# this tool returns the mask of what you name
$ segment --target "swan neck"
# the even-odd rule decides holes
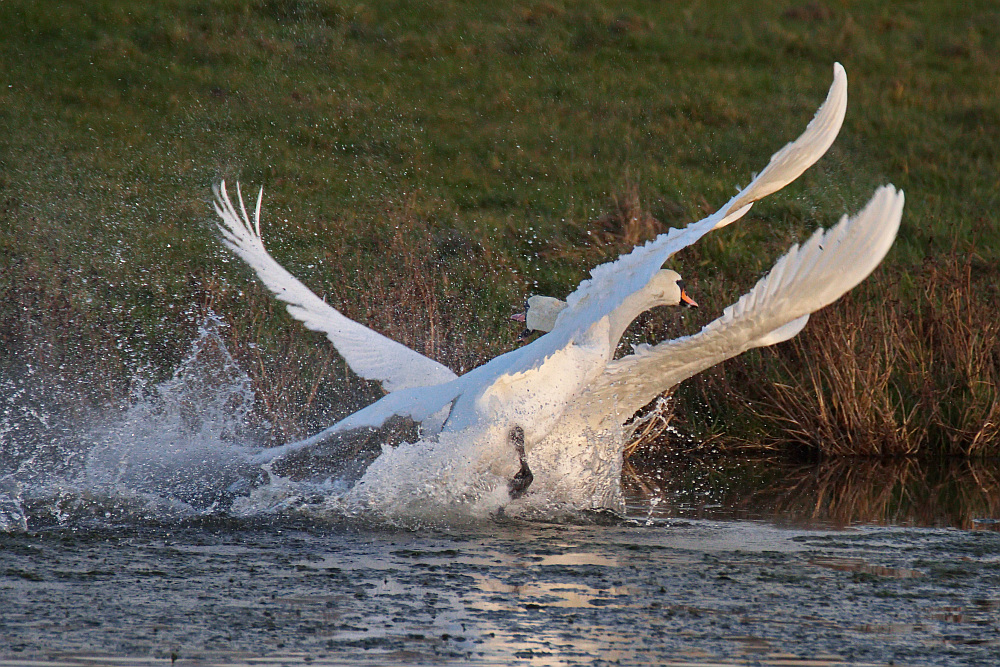
[[[628,327],[639,315],[648,310],[659,305],[663,305],[660,300],[650,298],[646,293],[640,291],[631,295],[610,315],[609,332],[609,342],[612,355]]]

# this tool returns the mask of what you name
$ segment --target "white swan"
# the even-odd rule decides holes
[[[525,333],[536,332],[550,332],[554,327],[558,314],[567,307],[567,302],[556,298],[540,295],[533,295],[526,300],[524,312],[513,315],[510,319],[525,323]]]
[[[533,295],[526,300],[524,312],[513,315],[512,320],[525,323],[525,331],[520,337],[524,338],[533,332],[547,333],[553,329],[559,313],[568,306],[566,302],[557,298],[540,295]],[[697,308],[698,304],[685,292],[683,282],[677,274],[670,272],[676,276],[674,280],[680,289],[679,299],[681,305]]]
[[[422,425],[421,441],[385,449],[349,493],[349,501],[389,512],[410,512],[433,505],[462,503],[491,508],[523,493],[529,462],[535,481],[523,504],[533,496],[555,498],[573,507],[621,507],[622,424],[654,397],[692,375],[742,351],[787,340],[802,329],[810,313],[834,301],[869,274],[889,250],[900,221],[904,196],[891,186],[882,186],[861,213],[791,249],[753,289],[697,334],[634,350],[633,354],[614,361],[614,351],[627,326],[639,314],[655,306],[680,304],[682,291],[677,274],[660,268],[664,261],[711,230],[734,222],[747,212],[755,201],[790,183],[827,151],[840,129],[846,109],[846,73],[837,63],[828,97],[802,135],[773,156],[765,169],[716,213],[681,230],[672,229],[615,261],[596,267],[545,326],[550,331],[529,344],[498,357],[460,377],[442,365],[341,315],[276,263],[263,246],[259,225],[262,191],[251,223],[237,185],[240,211],[233,206],[223,183],[217,191],[216,209],[226,245],[251,265],[264,284],[309,328],[324,332],[356,374],[382,383],[388,395],[307,440],[262,451],[252,460],[262,463],[351,429],[380,426],[393,416],[407,416]]]

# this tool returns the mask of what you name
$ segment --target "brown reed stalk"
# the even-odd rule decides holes
[[[994,314],[1000,302],[994,288],[973,281],[973,257],[954,253],[909,275],[916,286],[912,300],[884,299],[901,291],[901,272],[882,272],[863,288],[814,316],[802,335],[770,356],[773,382],[762,385],[761,391],[740,391],[762,420],[781,425],[765,434],[765,439],[825,455],[899,456],[930,455],[997,456],[1000,452],[1000,327]]]

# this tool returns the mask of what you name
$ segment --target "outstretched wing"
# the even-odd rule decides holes
[[[825,101],[803,133],[797,140],[787,145],[772,156],[766,168],[745,188],[723,207],[724,217],[715,227],[725,226],[744,214],[743,210],[754,202],[781,189],[793,181],[820,158],[827,151],[839,132],[846,114],[847,94],[847,82],[845,69],[838,63],[834,63],[834,79]]]
[[[392,417],[407,417],[427,427],[427,420],[437,421],[437,430],[445,418],[451,402],[465,389],[467,374],[455,380],[430,387],[413,387],[388,394],[376,402],[352,414],[322,431],[302,440],[262,450],[247,458],[250,463],[263,464],[296,451],[313,446],[337,434],[368,427],[373,428],[381,427]],[[432,428],[426,434],[437,432]]]
[[[566,299],[569,307],[559,315],[554,332],[569,337],[618,308],[628,296],[643,288],[671,255],[696,241],[713,229],[729,224],[746,214],[754,202],[792,182],[825,153],[838,134],[846,112],[847,94],[847,78],[843,67],[838,62],[834,67],[834,79],[826,99],[801,136],[773,155],[765,169],[747,186],[714,214],[681,230],[672,229],[615,261],[601,265],[592,270],[590,279],[582,282],[578,289]]]
[[[454,379],[456,375],[443,365],[344,316],[317,296],[273,259],[264,247],[259,226],[262,190],[258,196],[252,225],[237,183],[240,212],[234,208],[223,181],[216,191],[215,209],[221,219],[219,226],[227,246],[250,265],[264,284],[279,299],[287,303],[287,311],[311,330],[324,332],[353,371],[365,379],[380,381],[387,393],[407,388],[435,385]]]
[[[819,230],[801,246],[794,245],[752,289],[696,334],[650,346],[638,346],[634,353],[609,364],[603,374],[579,399],[578,407],[596,417],[617,418],[622,423],[661,393],[701,371],[750,349],[788,340],[804,328],[809,314],[833,302],[868,276],[886,255],[896,235],[900,223],[904,201],[904,194],[888,184],[880,188],[861,212],[853,218],[844,217],[828,231]]]

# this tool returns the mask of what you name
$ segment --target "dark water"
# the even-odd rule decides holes
[[[51,527],[34,532],[0,535],[0,664],[98,664],[116,657],[121,664],[293,664],[783,664],[996,664],[1000,649],[1000,532],[941,528],[858,526],[842,529],[798,528],[761,521],[668,519],[644,497],[632,495],[633,521],[581,516],[578,524],[549,524],[499,519],[449,527],[395,529],[359,521],[323,522],[286,519],[242,521],[213,517],[156,525]]]
[[[644,505],[653,505],[653,513],[660,516],[728,520],[756,520],[780,525],[837,528],[873,524],[897,526],[958,528],[976,530],[1000,530],[1000,461],[955,459],[928,461],[914,460],[835,459],[819,463],[797,464],[779,459],[726,457],[705,459],[682,457],[670,457],[644,464],[626,464],[623,482],[630,493],[635,512]]]

